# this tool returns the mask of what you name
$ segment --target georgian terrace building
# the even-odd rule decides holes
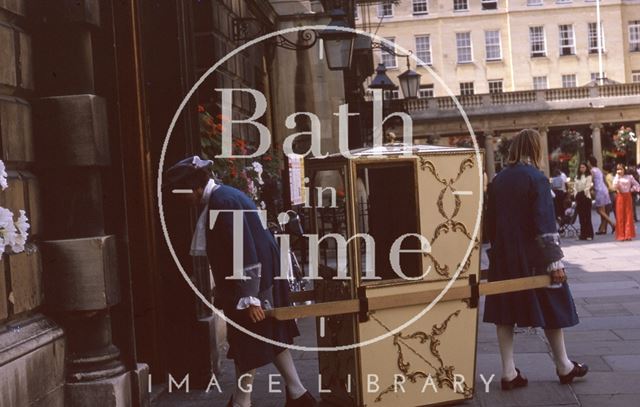
[[[468,133],[460,114],[446,91],[446,86],[457,96],[483,146],[489,151],[494,150],[499,136],[512,134],[526,125],[542,131],[544,142],[553,144],[564,129],[576,129],[584,136],[587,150],[602,162],[602,137],[611,137],[612,130],[622,125],[634,128],[639,121],[640,83],[640,0],[600,0],[601,43],[602,49],[599,53],[596,1],[580,0],[402,0],[398,1],[360,1],[356,22],[359,28],[377,34],[411,51],[424,65],[411,62],[412,68],[422,75],[418,99],[413,101],[399,101],[414,119],[414,135],[444,144]],[[374,64],[384,63],[389,77],[398,85],[398,75],[406,69],[405,59],[380,49],[374,57]],[[392,91],[385,96],[391,99],[403,98],[399,91]],[[494,169],[490,161],[494,156],[489,153],[487,172],[491,175]]]

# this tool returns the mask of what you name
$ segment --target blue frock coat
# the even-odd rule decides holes
[[[545,273],[547,265],[540,261],[544,256],[535,237],[557,234],[557,229],[549,181],[543,173],[533,166],[520,163],[509,166],[499,173],[489,187],[486,219],[488,236],[491,243],[489,254],[490,263],[488,276],[489,282],[530,276]],[[566,281],[560,288],[545,288],[487,296],[485,303],[484,321],[504,325],[517,325],[523,327],[561,328],[573,326],[579,322],[573,299]],[[555,249],[562,255],[560,250],[557,246]]]
[[[229,280],[225,278],[233,274],[233,214],[220,212],[217,216],[213,228],[207,230],[207,255],[213,272],[216,285],[214,305],[224,311],[226,317],[253,332],[270,339],[282,343],[291,344],[294,337],[299,335],[295,321],[280,321],[270,318],[257,323],[250,322],[244,311],[236,310],[240,298],[247,296],[247,286],[238,280]],[[260,264],[259,293],[270,292],[272,296],[269,300],[273,307],[290,306],[288,280],[273,279],[280,274],[280,258],[279,247],[270,231],[264,228],[257,213],[249,212],[244,214],[243,227],[243,265],[246,271]],[[234,361],[242,373],[272,362],[284,348],[266,343],[242,332],[228,324],[227,338],[230,346],[227,356]],[[255,204],[241,191],[225,185],[221,185],[211,193],[209,204],[209,218],[212,210],[256,210]],[[249,295],[259,299],[257,291]]]

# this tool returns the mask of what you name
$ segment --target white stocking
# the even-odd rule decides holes
[[[562,329],[545,329],[544,331],[551,347],[555,363],[559,374],[564,375],[568,374],[575,367],[568,357],[567,354],[564,341],[564,337]]]
[[[302,396],[307,391],[301,382],[290,352],[288,349],[278,353],[275,359],[274,364],[282,376],[284,380],[287,390],[287,392],[292,399],[296,399]]]
[[[236,387],[233,394],[233,407],[251,407],[251,398],[253,382],[255,375],[255,369],[243,373],[239,371],[236,366]],[[239,379],[242,377],[242,380]]]
[[[502,363],[502,378],[507,381],[513,380],[517,375],[515,368],[514,358],[513,333],[513,326],[509,325],[496,325],[497,334]]]

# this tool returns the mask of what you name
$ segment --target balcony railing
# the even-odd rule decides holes
[[[461,96],[457,96],[459,103],[468,115],[513,113],[529,111],[550,110],[603,107],[627,104],[640,104],[640,83],[629,83],[627,84],[611,84],[600,86],[547,89]],[[458,109],[452,97],[441,97],[407,100],[394,100],[390,102],[394,111],[404,110],[416,118],[433,118],[446,116],[459,115]]]

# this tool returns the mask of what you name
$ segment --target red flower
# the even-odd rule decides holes
[[[272,161],[272,157],[267,155],[268,156],[266,156],[262,159],[265,161]]]
[[[210,126],[213,126],[214,124],[213,119],[211,117],[207,117],[205,120],[206,124]]]
[[[204,106],[200,105],[198,105],[197,109],[198,113],[204,113],[205,111],[205,110]]]
[[[223,130],[223,128],[221,124],[220,124],[216,124],[215,127],[216,131],[220,132],[221,134]]]

